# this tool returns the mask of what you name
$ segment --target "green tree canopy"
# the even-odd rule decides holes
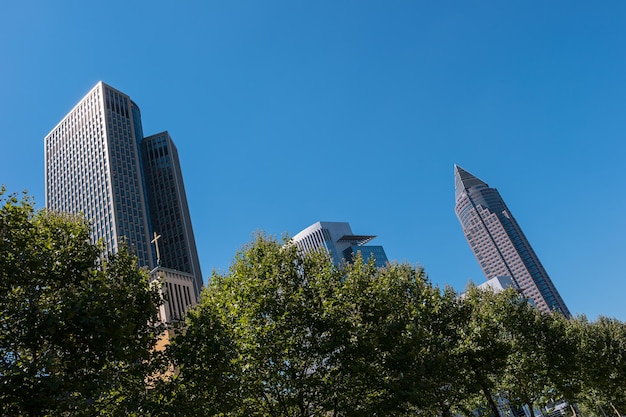
[[[215,273],[198,306],[192,310],[163,355],[153,348],[162,329],[157,323],[158,289],[150,286],[148,275],[124,246],[116,255],[105,255],[99,245],[90,243],[90,228],[80,217],[35,210],[30,198],[6,194],[0,190],[0,415],[56,416],[61,415],[325,416],[383,416],[471,414],[477,410],[499,415],[498,397],[505,396],[510,404],[531,406],[562,398],[579,403],[593,415],[626,410],[626,324],[606,317],[590,323],[583,316],[571,321],[560,316],[542,314],[512,290],[496,293],[471,288],[463,297],[431,285],[422,269],[394,262],[378,269],[373,261],[357,256],[354,262],[336,267],[325,252],[302,254],[295,245],[261,235],[239,252],[227,274]]]
[[[509,405],[541,406],[549,400],[582,399],[590,392],[609,410],[621,406],[623,324],[605,319],[593,325],[539,312],[513,289],[497,293],[472,287],[462,298],[449,289],[442,291],[430,283],[421,269],[393,262],[382,268],[357,256],[353,263],[336,267],[325,253],[302,254],[294,245],[261,235],[238,253],[228,273],[214,275],[197,308],[188,315],[186,330],[179,332],[167,352],[176,371],[163,385],[161,403],[170,415],[271,416],[340,416],[471,415],[477,411],[497,416]]]
[[[601,316],[596,322],[590,322],[583,316],[572,322],[571,326],[576,329],[578,340],[578,350],[579,370],[582,375],[582,388],[579,401],[584,404],[588,410],[619,415],[624,413],[626,409],[626,324],[616,319]]]
[[[239,253],[227,274],[214,274],[198,308],[189,315],[186,332],[179,333],[169,349],[178,372],[173,379],[188,406],[193,399],[228,406],[219,410],[229,415],[288,416],[349,416],[402,415],[412,409],[430,406],[417,392],[431,383],[425,372],[441,353],[432,334],[433,315],[443,304],[439,290],[429,284],[422,270],[405,265],[390,264],[381,269],[359,257],[351,264],[336,268],[327,255],[321,252],[304,255],[292,244],[285,244],[262,235]],[[207,415],[216,412],[216,408],[196,406],[194,410],[205,410]]]
[[[7,195],[3,188],[0,192],[0,415],[93,415],[97,412],[119,414],[124,410],[138,410],[140,394],[146,390],[146,379],[150,374],[149,364],[158,332],[156,310],[160,298],[158,290],[150,288],[147,273],[137,267],[136,261],[124,247],[115,255],[102,256],[101,246],[90,243],[90,228],[80,217],[46,211],[36,211],[30,198]]]

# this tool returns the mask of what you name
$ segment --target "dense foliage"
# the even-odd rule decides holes
[[[170,359],[178,371],[169,382],[168,413],[184,415],[319,416],[469,415],[476,411],[500,416],[507,407],[534,409],[554,405],[561,399],[580,406],[566,409],[579,414],[581,408],[594,416],[605,410],[626,410],[624,391],[626,372],[626,325],[616,320],[603,319],[591,324],[584,318],[568,320],[557,314],[542,314],[512,289],[498,293],[471,288],[460,298],[449,289],[441,290],[430,283],[421,269],[393,263],[382,269],[359,257],[354,263],[336,268],[325,253],[302,255],[295,246],[260,235],[238,254],[228,274],[215,274],[198,308],[189,315],[186,332],[180,332],[169,349]]]
[[[89,226],[78,217],[44,211],[35,211],[30,198],[8,195],[1,189],[0,194],[0,416],[83,415],[105,414],[122,415],[128,411],[142,408],[138,402],[146,391],[146,379],[151,373],[149,365],[158,330],[155,326],[159,293],[149,287],[147,274],[137,268],[136,262],[124,248],[115,255],[101,257],[101,247],[90,243]]]
[[[197,307],[190,312],[164,353],[153,348],[162,328],[155,324],[159,294],[126,248],[115,255],[104,255],[100,246],[90,243],[88,225],[77,217],[35,210],[28,197],[8,196],[0,191],[0,416],[130,415],[145,416],[442,416],[482,414],[500,416],[506,407],[526,407],[531,412],[564,400],[573,405],[566,411],[586,415],[618,415],[626,410],[626,324],[603,317],[592,323],[583,317],[569,320],[557,314],[542,314],[512,289],[498,293],[471,288],[462,296],[433,285],[420,268],[394,263],[378,269],[372,261],[359,257],[352,263],[336,268],[325,253],[301,254],[294,245],[260,235],[238,253],[228,273],[214,274]]]

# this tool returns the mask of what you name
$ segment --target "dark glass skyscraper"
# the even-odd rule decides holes
[[[199,262],[196,249],[195,239],[191,222],[177,149],[167,131],[144,138],[141,142],[141,149],[143,169],[147,192],[152,230],[161,235],[160,250],[161,266],[167,268],[192,274],[196,279],[195,286],[198,294],[203,285]]]
[[[530,298],[540,310],[545,312],[557,310],[569,318],[570,313],[564,302],[522,231],[497,190],[463,169],[455,165],[455,211],[463,229],[466,238],[484,273],[488,279],[498,276],[506,276],[511,277],[526,297]]]
[[[155,232],[162,237],[156,243],[162,246],[161,262],[169,268],[193,275],[195,298],[199,296],[203,280],[201,273],[176,149],[167,132],[144,138],[139,107],[125,94],[100,81],[61,121],[45,138],[45,162],[46,206],[53,211],[81,213],[91,222],[94,242],[101,238],[109,252],[116,252],[123,240],[137,253],[140,265],[153,269],[156,265],[155,249],[161,249],[151,244]]]

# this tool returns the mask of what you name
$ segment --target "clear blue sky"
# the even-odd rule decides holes
[[[626,171],[626,3],[577,1],[473,2],[359,1],[27,1],[0,2],[0,181],[12,191],[29,190],[41,208],[44,204],[43,138],[100,79],[125,92],[141,107],[145,134],[169,130],[179,150],[203,273],[227,269],[236,252],[258,229],[277,236],[295,233],[317,221],[349,221],[356,234],[375,234],[391,259],[423,265],[434,283],[462,291],[469,279],[479,283],[485,280],[455,218],[453,166],[455,162],[499,190],[572,312],[595,318],[600,314],[626,320]]]

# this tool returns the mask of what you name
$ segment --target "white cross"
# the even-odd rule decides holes
[[[158,239],[161,238],[161,235],[157,235],[156,231],[155,233],[154,231],[154,237],[151,241],[151,243],[154,243],[156,248],[157,260],[157,266],[160,266],[160,254],[159,250]]]

